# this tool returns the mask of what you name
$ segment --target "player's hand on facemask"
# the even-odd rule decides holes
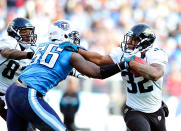
[[[76,45],[72,43],[68,42],[64,42],[59,44],[61,45],[59,47],[63,49],[70,50],[68,51],[78,52],[79,49],[87,50],[85,48],[79,45]]]

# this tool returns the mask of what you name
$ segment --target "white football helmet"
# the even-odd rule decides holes
[[[52,41],[66,42],[70,42],[75,44],[79,44],[80,43],[79,34],[78,32],[73,30],[74,27],[72,27],[74,26],[70,24],[70,21],[66,20],[61,20],[54,22],[50,27],[48,32],[49,36],[49,40]]]

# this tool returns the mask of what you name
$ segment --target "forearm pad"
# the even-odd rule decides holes
[[[101,66],[100,68],[100,71],[102,79],[104,79],[116,74],[119,72],[120,72],[120,70],[117,64],[112,64],[110,65]]]
[[[104,79],[114,75],[121,71],[125,69],[129,69],[129,66],[127,62],[123,61],[124,62],[121,62],[117,64],[113,64],[102,66],[100,67],[100,71],[102,79]]]

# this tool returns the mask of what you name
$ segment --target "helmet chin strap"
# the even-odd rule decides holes
[[[130,55],[134,55],[138,53],[139,52],[143,52],[153,47],[152,46],[152,45],[149,46],[143,49],[142,48],[142,47],[135,48],[130,54]]]
[[[143,52],[151,48],[152,46],[152,44],[151,44],[146,47],[144,47],[143,43],[149,39],[146,38],[144,39],[137,44],[139,46],[136,46],[134,50],[130,53],[130,55],[134,55],[139,52]],[[141,46],[141,44],[142,44],[142,45]]]

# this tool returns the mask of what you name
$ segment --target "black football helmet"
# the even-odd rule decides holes
[[[24,18],[16,18],[14,19],[10,22],[9,23],[7,29],[8,35],[14,38],[20,43],[28,44],[33,45],[34,45],[37,39],[37,35],[35,34],[34,33],[35,27],[30,23],[28,19]],[[31,33],[26,35],[20,35],[20,31],[22,30],[26,30],[24,29],[30,29],[31,31]],[[23,38],[29,38],[29,39],[28,43],[27,41],[23,41]]]
[[[151,48],[156,37],[151,27],[145,24],[138,24],[134,26],[133,26],[130,31],[128,31],[125,36],[124,34],[124,39],[122,43],[121,41],[121,47],[124,52],[129,53],[133,53],[142,52],[149,49],[150,48]],[[129,45],[134,45],[133,49],[130,50],[129,47]]]

